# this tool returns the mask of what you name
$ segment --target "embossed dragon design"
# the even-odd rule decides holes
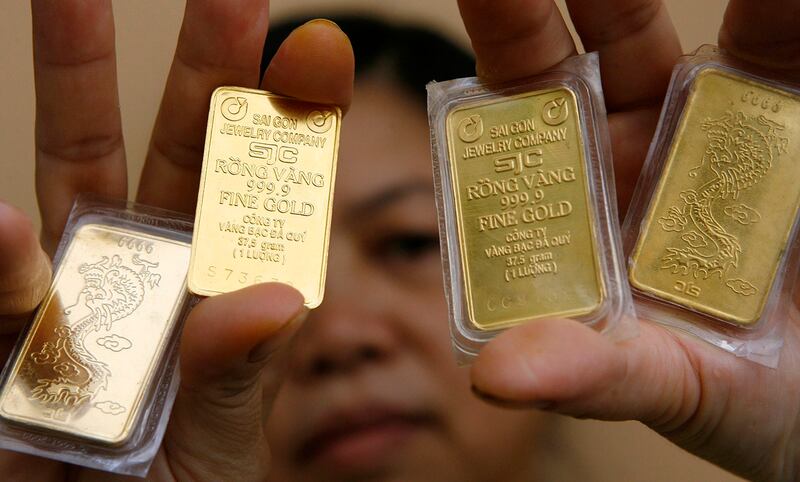
[[[159,284],[161,276],[151,271],[159,265],[145,260],[134,254],[131,260],[133,268],[124,265],[121,256],[104,257],[96,263],[79,265],[78,271],[85,282],[74,304],[64,309],[64,313],[68,315],[81,304],[90,310],[89,314],[73,323],[55,328],[55,340],[44,342],[39,350],[30,353],[30,360],[35,366],[32,371],[37,376],[36,383],[31,392],[30,398],[45,404],[71,409],[90,401],[101,389],[106,388],[111,373],[107,365],[90,352],[84,344],[88,334],[104,329],[110,331],[114,323],[124,319],[134,313],[143,301],[147,288],[153,289]]]
[[[762,116],[750,116],[741,112],[727,112],[722,118],[705,120],[701,126],[706,135],[708,142],[700,165],[690,171],[688,176],[695,178],[701,174],[709,180],[696,189],[686,190],[680,193],[682,204],[670,207],[666,215],[659,219],[660,226],[667,232],[681,233],[681,247],[669,247],[662,261],[662,269],[669,269],[673,274],[689,275],[704,279],[718,276],[732,291],[745,296],[755,295],[759,290],[747,280],[731,277],[731,272],[738,267],[743,250],[740,240],[719,220],[724,216],[741,225],[750,225],[760,221],[761,213],[739,201],[740,194],[758,184],[768,173],[779,156],[787,151],[788,139],[780,136],[783,126]]]

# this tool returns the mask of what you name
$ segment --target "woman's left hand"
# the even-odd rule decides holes
[[[471,370],[475,391],[495,403],[523,407],[536,407],[577,417],[610,420],[639,420],[689,451],[745,477],[767,480],[794,480],[800,475],[800,330],[800,318],[795,310],[789,315],[779,369],[771,369],[743,360],[690,336],[641,320],[639,338],[615,344],[591,329],[573,321],[556,319],[540,321],[508,330],[485,347]],[[658,119],[672,69],[682,50],[665,6],[658,0],[567,0],[570,15],[587,51],[599,51],[615,163],[617,192],[623,207],[629,202]],[[460,0],[461,13],[477,54],[479,75],[490,80],[510,80],[537,74],[575,54],[577,49],[553,0]],[[796,1],[763,0],[758,2],[734,0],[729,4],[720,36],[720,46],[737,57],[788,73],[800,71],[800,3]]]

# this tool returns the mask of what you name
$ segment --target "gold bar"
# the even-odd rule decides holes
[[[800,97],[753,80],[715,68],[707,68],[698,74],[691,88],[660,179],[631,260],[630,279],[633,286],[644,294],[741,326],[752,325],[760,320],[783,257],[800,202]]]
[[[323,297],[341,114],[339,108],[304,102],[250,89],[224,87],[216,90],[211,101],[189,276],[189,289],[194,293],[207,296],[233,291],[260,282],[279,281],[295,287],[304,295],[307,306],[313,308],[321,303]]]
[[[588,171],[583,138],[584,134],[575,93],[564,87],[466,105],[454,110],[447,117],[449,164],[455,197],[460,252],[469,321],[480,330],[491,331],[541,317],[576,317],[596,312],[605,301],[606,293],[597,251],[594,208],[587,181]]]
[[[143,402],[163,358],[164,351],[185,300],[189,244],[122,228],[86,223],[75,232],[54,277],[53,283],[37,314],[0,394],[0,416],[13,423],[108,445],[119,445],[127,440],[146,407]]]

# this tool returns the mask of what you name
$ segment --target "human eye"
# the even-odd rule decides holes
[[[400,264],[411,264],[438,259],[439,251],[439,241],[438,232],[427,231],[400,230],[386,233],[374,240],[372,248],[373,255],[383,262],[391,265]]]

